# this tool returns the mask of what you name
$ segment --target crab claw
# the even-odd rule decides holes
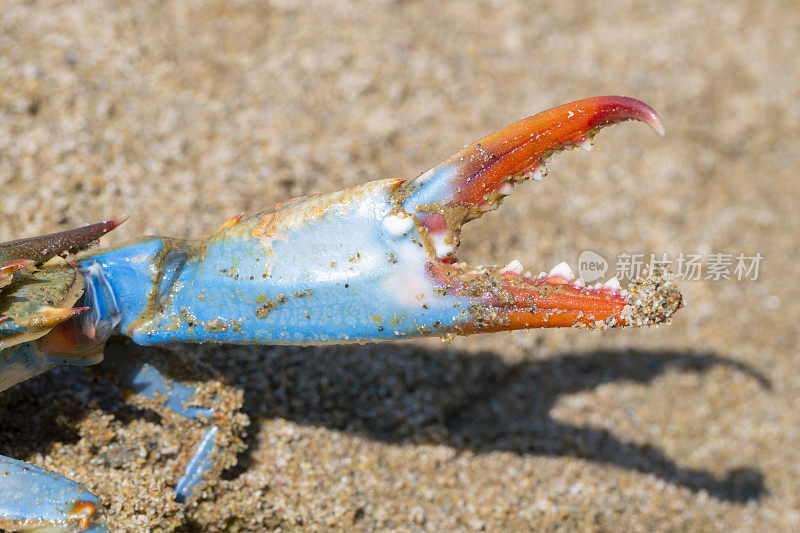
[[[469,311],[458,326],[458,331],[463,333],[544,327],[580,326],[597,327],[656,324],[664,321],[681,306],[681,297],[665,271],[656,270],[624,291],[615,277],[601,286],[586,287],[582,279],[576,279],[566,262],[559,264],[548,273],[543,272],[537,276],[523,273],[522,265],[514,260],[505,267],[469,269],[454,262],[463,224],[499,206],[504,196],[511,193],[515,185],[529,178],[542,179],[548,158],[556,152],[577,147],[588,148],[592,137],[604,126],[632,119],[644,122],[663,136],[663,124],[654,110],[639,100],[620,96],[601,96],[569,103],[522,120],[470,145],[406,185],[398,195],[400,199],[398,214],[413,216],[417,230],[429,256],[428,273],[444,291],[470,297]]]
[[[621,97],[600,97],[575,102],[520,121],[470,146],[412,181],[386,179],[328,194],[300,198],[224,227],[201,244],[156,237],[83,259],[78,263],[87,280],[87,301],[102,293],[102,298],[113,303],[120,330],[142,345],[176,341],[297,344],[375,341],[406,337],[559,326],[599,327],[664,323],[681,304],[681,298],[664,272],[656,271],[623,290],[615,279],[600,287],[586,288],[564,264],[536,278],[524,272],[520,264],[512,261],[507,267],[469,268],[455,259],[462,224],[497,206],[515,184],[542,171],[547,158],[556,151],[587,143],[601,126],[636,118],[663,132],[660,120],[653,110],[637,100]]]

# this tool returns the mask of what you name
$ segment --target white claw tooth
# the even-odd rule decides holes
[[[498,272],[501,274],[509,273],[518,275],[522,273],[523,269],[522,265],[519,261],[515,259],[510,262]]]
[[[585,151],[590,152],[591,152],[592,148],[591,140],[589,139],[585,139],[576,143],[578,147]]]
[[[621,287],[620,283],[616,275],[608,280],[604,284],[603,282],[602,288],[611,290],[616,291],[620,291]]]
[[[547,272],[543,271],[537,275],[537,278],[545,278],[547,276]]]
[[[569,266],[566,262],[562,262],[557,265],[548,273],[548,277],[558,277],[571,282],[574,278],[574,274]]]
[[[453,253],[456,249],[456,244],[446,242],[447,238],[447,233],[443,234],[431,234],[430,236],[437,258],[442,259]],[[413,228],[413,219],[411,224]]]
[[[509,183],[505,183],[498,189],[498,193],[503,196],[507,196],[511,194],[513,191],[513,186]]]
[[[573,283],[574,286],[580,288],[584,288],[586,284],[583,278],[582,277],[578,277]]]
[[[629,294],[628,293],[627,289],[622,289],[620,292],[620,294],[624,297],[625,297]]]
[[[413,218],[402,212],[388,216],[383,219],[383,229],[393,236],[398,236],[406,234],[413,228],[414,224]]]
[[[541,167],[539,167],[534,170],[531,174],[531,178],[536,181],[542,181],[545,175],[545,170]]]
[[[596,284],[591,287],[594,289],[598,289],[602,288],[602,284],[599,282],[596,283]]]
[[[532,274],[531,271],[525,271],[523,275],[525,278],[530,279],[532,278]]]

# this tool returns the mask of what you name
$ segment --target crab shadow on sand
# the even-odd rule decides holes
[[[763,498],[767,493],[761,471],[750,467],[735,467],[720,478],[705,470],[682,468],[655,446],[623,441],[608,430],[565,423],[552,417],[551,411],[560,397],[585,391],[616,381],[649,382],[670,369],[700,373],[718,366],[732,367],[757,381],[764,390],[770,389],[770,382],[753,367],[713,353],[674,351],[607,350],[558,354],[550,358],[509,364],[492,352],[472,354],[453,349],[431,349],[412,344],[395,343],[360,346],[316,347],[264,347],[208,346],[190,348],[244,393],[244,410],[250,418],[248,449],[240,455],[238,465],[223,475],[232,479],[253,466],[250,455],[263,420],[279,416],[300,423],[359,433],[383,442],[439,443],[477,453],[507,451],[523,455],[562,456],[577,457],[653,475],[671,484],[709,493],[718,500],[742,503]],[[22,458],[34,451],[45,451],[52,442],[74,442],[79,438],[63,420],[80,418],[81,406],[92,400],[122,421],[137,417],[157,417],[125,403],[119,392],[98,391],[97,383],[81,368],[63,368],[4,392],[0,400],[0,454]],[[86,387],[91,392],[70,391],[66,387]],[[29,421],[37,420],[33,430]]]
[[[308,348],[253,348],[223,350],[204,358],[245,391],[245,410],[254,425],[272,416],[362,434],[384,442],[435,442],[478,453],[508,451],[519,454],[578,457],[654,475],[670,483],[697,491],[704,490],[716,499],[740,503],[763,498],[767,493],[761,472],[751,467],[735,467],[720,479],[707,471],[682,468],[656,447],[623,441],[605,429],[571,425],[553,418],[550,412],[560,397],[593,389],[605,383],[625,380],[646,384],[669,369],[700,373],[717,366],[732,367],[757,381],[764,390],[771,389],[769,381],[755,369],[732,359],[709,353],[669,351],[592,351],[584,353],[563,353],[547,359],[508,364],[492,352],[472,354],[450,349],[427,349],[407,344],[382,344],[365,346]],[[247,469],[248,457],[245,451],[232,475]],[[258,425],[249,428],[251,436],[258,433]]]

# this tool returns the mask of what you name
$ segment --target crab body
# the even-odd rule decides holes
[[[0,391],[58,364],[93,364],[103,359],[105,342],[113,334],[125,335],[138,345],[158,345],[171,342],[210,342],[252,344],[312,344],[380,341],[421,336],[443,336],[528,328],[572,326],[595,328],[663,323],[681,306],[681,297],[668,280],[656,274],[622,289],[615,278],[600,286],[588,287],[564,264],[535,276],[513,261],[504,267],[469,267],[455,258],[463,224],[498,206],[516,184],[541,174],[548,158],[556,151],[586,144],[602,126],[629,119],[643,120],[663,134],[660,120],[653,110],[637,100],[621,97],[597,97],[568,104],[523,120],[474,143],[414,180],[384,179],[342,191],[299,198],[244,220],[235,216],[209,238],[198,242],[153,236],[68,262],[53,257],[76,251],[122,222],[112,221],[52,235],[0,245]],[[176,499],[186,500],[202,479],[232,462],[219,446],[221,431],[231,433],[225,442],[237,442],[237,430],[225,422],[233,416],[219,405],[220,392],[197,399],[199,385],[169,375],[156,366],[123,359],[119,366],[122,384],[147,398],[160,399],[166,407],[190,420],[208,420],[208,426],[176,487]],[[14,474],[0,481],[0,526],[15,527],[45,524],[66,528],[103,528],[97,499],[71,480],[0,456],[0,464]]]

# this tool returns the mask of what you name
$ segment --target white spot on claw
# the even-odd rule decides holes
[[[402,212],[390,215],[383,219],[383,227],[386,232],[393,236],[400,236],[408,233],[413,228],[414,224],[413,218]]]

